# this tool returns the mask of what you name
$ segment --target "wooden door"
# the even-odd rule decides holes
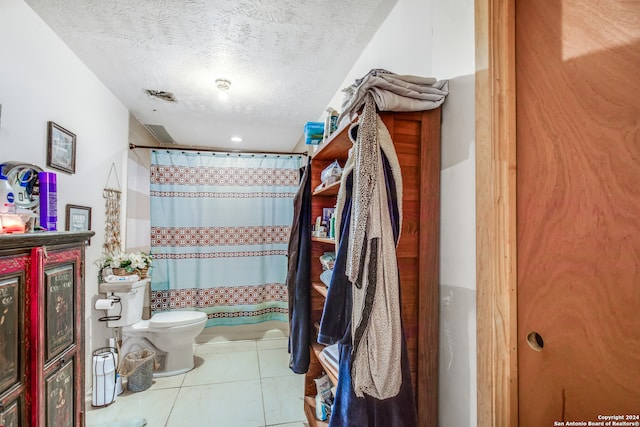
[[[553,426],[568,421],[600,421],[599,415],[628,415],[635,423],[640,412],[640,233],[640,1],[608,0],[537,0],[516,2],[517,221],[518,339],[518,387],[519,425],[523,427]]]
[[[32,280],[34,284],[30,297],[30,346],[33,352],[29,365],[32,373],[30,377],[30,407],[32,425],[40,427],[59,426],[84,426],[84,321],[84,248],[77,244],[56,246],[36,247],[31,251],[32,267]]]

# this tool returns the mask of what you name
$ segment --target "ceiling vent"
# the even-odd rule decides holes
[[[144,125],[149,131],[160,143],[165,144],[177,144],[175,140],[170,136],[165,127],[160,125],[156,125],[144,124]]]
[[[176,99],[173,93],[170,92],[154,90],[146,89],[146,92],[149,96],[157,98],[165,101],[172,102],[176,102]]]

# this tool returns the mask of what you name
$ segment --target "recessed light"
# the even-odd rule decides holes
[[[234,136],[229,139],[233,142],[241,142],[244,140],[240,137],[238,136]]]

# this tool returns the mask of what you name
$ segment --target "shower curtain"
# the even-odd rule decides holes
[[[153,256],[151,308],[153,312],[177,309],[197,309],[208,314],[207,326],[253,324],[271,320],[288,321],[287,290],[285,284],[287,268],[287,248],[293,214],[293,198],[298,188],[301,156],[292,156],[186,152],[170,150],[153,150],[152,154],[150,194],[151,228],[151,252]]]

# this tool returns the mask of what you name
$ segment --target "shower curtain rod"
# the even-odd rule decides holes
[[[256,155],[280,155],[285,156],[289,155],[292,156],[297,155],[306,156],[309,155],[305,152],[300,153],[284,152],[268,152],[256,153],[246,152],[232,151],[216,149],[199,148],[189,147],[177,147],[175,148],[158,146],[138,145],[137,144],[129,143],[129,149],[131,150],[139,148],[146,149],[169,150],[183,151],[210,152],[226,153],[228,155],[233,154]]]

